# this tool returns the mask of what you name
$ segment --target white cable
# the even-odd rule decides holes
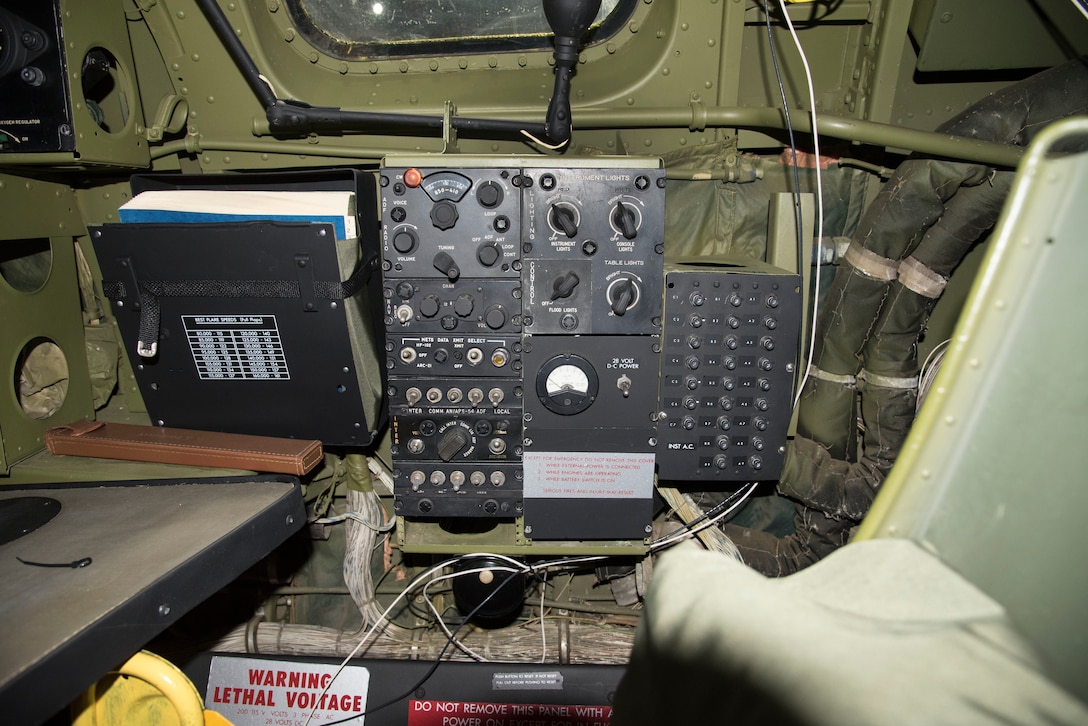
[[[815,163],[817,215],[817,228],[816,239],[822,241],[824,228],[824,212],[820,145],[817,122],[814,86],[809,63],[787,9],[786,0],[779,0],[782,13],[802,62],[806,77],[809,99],[809,111]],[[808,351],[805,361],[804,372],[795,394],[794,409],[798,404],[808,379],[815,347],[820,293],[820,273],[819,266],[817,264],[813,292],[813,306]],[[802,251],[802,263],[811,257]]]
[[[546,663],[547,647],[545,624],[544,609],[547,573],[545,571],[540,582],[541,597],[540,600],[540,620],[542,647],[541,664]]]
[[[391,531],[395,525],[395,520],[391,520],[385,524],[379,525],[375,525],[366,518],[360,512],[348,512],[343,514],[316,519],[313,523],[325,525],[341,523],[349,519],[359,523],[379,533],[385,533]]]
[[[517,568],[509,567],[498,567],[490,566],[469,569],[433,578],[424,585],[422,592],[425,601],[434,615],[439,626],[454,645],[471,657],[482,662],[490,662],[488,658],[480,655],[458,640],[445,624],[439,612],[432,602],[428,593],[428,588],[438,582],[454,579],[461,576],[486,572],[508,572],[513,574],[526,572],[529,568],[522,566]]]
[[[918,382],[918,390],[916,404],[916,415],[921,409],[931,387],[939,371],[946,353],[952,340],[948,339],[938,344],[928,355],[921,367]]]
[[[303,726],[309,726],[318,706],[349,662],[356,655],[375,633],[384,628],[389,615],[402,599],[426,581],[430,585],[432,575],[451,565],[461,561],[485,557],[504,560],[512,565],[510,569],[514,571],[535,573],[539,570],[608,559],[604,556],[585,556],[538,563],[534,565],[527,565],[507,556],[491,553],[473,553],[448,559],[432,567],[414,578],[394,599],[380,615],[372,628],[365,633],[358,643],[342,661],[332,675],[328,683],[316,700],[314,705]],[[471,572],[466,571],[441,577],[447,579]],[[499,568],[491,567],[478,570],[487,569],[495,570]]]
[[[749,499],[758,486],[757,482],[748,483],[748,488],[738,500],[720,513],[692,528],[686,529],[655,542],[651,547],[651,552],[656,552],[695,535],[702,530],[714,525],[735,511]]]
[[[454,558],[436,565],[412,580],[406,588],[399,593],[385,610],[381,614],[374,626],[363,635],[359,642],[340,664],[315,702],[313,707],[305,722],[305,726],[309,726],[318,706],[327,694],[332,685],[352,658],[358,653],[369,639],[383,627],[383,623],[387,622],[389,614],[403,598],[421,582],[432,574],[441,570],[460,559]]]
[[[1088,19],[1088,4],[1085,3],[1084,0],[1071,0],[1076,8],[1077,8],[1086,19]]]

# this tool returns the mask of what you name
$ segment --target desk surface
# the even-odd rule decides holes
[[[0,650],[0,712],[9,723],[37,723],[49,717],[109,670],[116,667],[191,608],[230,582],[304,525],[305,517],[299,482],[290,476],[252,476],[232,478],[0,487],[0,500],[31,496],[57,499],[61,511],[42,527],[0,547],[0,621],[4,630]],[[41,563],[73,562],[89,557],[92,563],[82,568],[49,568],[26,565],[16,558]]]

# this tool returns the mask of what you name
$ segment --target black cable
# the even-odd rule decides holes
[[[797,151],[793,128],[789,111],[787,98],[772,31],[770,6],[768,0],[764,0],[765,21],[771,56],[777,82],[780,90],[786,127],[791,148],[794,179],[794,200],[795,222],[797,241],[799,271],[804,269],[806,259],[802,229],[802,216],[800,192],[800,178],[797,162]],[[817,158],[816,163],[821,162]]]
[[[495,588],[465,616],[464,620],[453,632],[426,673],[413,685],[403,693],[376,706],[368,708],[362,712],[337,721],[324,722],[324,726],[336,726],[340,724],[347,723],[357,718],[368,716],[395,704],[409,697],[432,677],[441,663],[444,656],[460,632],[485,605],[516,576],[532,569],[526,566],[523,570],[509,573],[499,586]]]
[[[271,88],[260,76],[260,72],[219,7],[214,0],[196,0],[216,35],[241,73],[244,79],[266,110],[274,106],[277,99]]]
[[[732,493],[720,502],[691,521],[683,524],[682,529],[686,530],[690,532],[697,525],[715,516],[721,511],[744,497],[749,495],[754,489],[757,483],[751,481],[749,490],[744,491],[743,487]],[[655,546],[674,537],[681,530],[676,530],[653,541],[649,545],[651,549]]]
[[[246,83],[254,93],[264,108],[271,133],[289,136],[302,136],[312,133],[382,132],[405,133],[421,129],[442,130],[446,121],[442,116],[344,110],[334,107],[312,106],[301,101],[278,98],[237,36],[216,0],[197,0],[198,5]],[[455,129],[465,132],[490,133],[518,136],[524,131],[539,136],[546,134],[544,123],[525,123],[507,120],[451,116],[448,123]]]

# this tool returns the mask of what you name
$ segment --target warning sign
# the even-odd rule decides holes
[[[647,499],[652,496],[655,458],[653,453],[544,452],[526,452],[523,459],[524,473],[524,493],[527,498],[539,499],[606,498]]]
[[[348,666],[335,676],[338,666],[222,656],[215,656],[212,661],[204,706],[222,715],[237,726],[303,726],[308,722],[316,726],[330,721],[355,726],[363,725],[369,684],[369,672],[365,667]],[[352,713],[360,715],[352,719]]]
[[[408,726],[607,726],[611,724],[612,706],[584,705],[522,704],[504,703],[413,700],[409,702]]]

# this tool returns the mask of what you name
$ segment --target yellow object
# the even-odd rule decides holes
[[[108,674],[80,696],[71,706],[73,726],[118,726],[122,724],[158,724],[162,726],[229,726],[230,722],[215,712],[205,711],[199,692],[183,672],[167,660],[147,651],[141,651],[114,672]]]

